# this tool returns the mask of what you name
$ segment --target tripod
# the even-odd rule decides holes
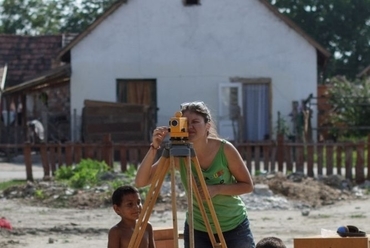
[[[188,207],[188,212],[189,236],[190,248],[194,248],[193,201],[193,194],[194,192],[197,201],[212,244],[214,248],[220,247],[223,248],[227,248],[211,199],[204,178],[203,178],[200,166],[191,143],[182,140],[180,141],[173,141],[167,144],[164,149],[154,176],[142,210],[129,244],[129,248],[135,248],[139,247],[141,241],[145,231],[152,210],[158,196],[165,177],[168,171],[171,170],[171,190],[173,226],[174,247],[178,248],[178,237],[177,214],[175,184],[175,168],[174,157],[180,157],[187,158],[187,168],[186,166],[188,193],[187,195]],[[209,209],[213,223],[215,227],[220,242],[217,242],[213,233],[210,222],[205,210],[204,203],[206,203]],[[199,183],[197,183],[192,173],[191,162],[193,162]]]

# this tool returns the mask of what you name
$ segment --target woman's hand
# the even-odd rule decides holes
[[[210,198],[212,198],[218,194],[218,189],[219,185],[207,185],[208,193],[209,191]]]
[[[165,137],[167,136],[168,132],[168,127],[164,126],[160,127],[156,127],[158,128],[154,129],[152,139],[152,144],[154,148],[159,148]]]

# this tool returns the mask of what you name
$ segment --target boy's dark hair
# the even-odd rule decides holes
[[[282,240],[276,237],[266,237],[262,239],[257,243],[256,248],[286,248]]]
[[[130,194],[135,194],[139,193],[138,189],[134,187],[129,185],[126,185],[124,186],[119,187],[113,192],[112,197],[112,204],[115,205],[120,206],[122,202],[124,196]]]

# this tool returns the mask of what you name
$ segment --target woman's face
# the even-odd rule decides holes
[[[186,117],[188,122],[188,127],[189,139],[190,141],[194,141],[198,139],[207,138],[207,133],[209,129],[209,123],[205,123],[204,117],[201,115],[193,112],[187,111],[183,112],[183,117]]]

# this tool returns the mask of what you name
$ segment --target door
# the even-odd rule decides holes
[[[149,106],[148,113],[148,135],[152,135],[152,131],[156,127],[157,119],[157,113],[159,109],[157,107],[157,94],[156,79],[117,79],[117,102],[145,105]]]
[[[244,124],[243,141],[260,141],[270,139],[271,133],[270,108],[271,110],[270,101],[270,84],[266,83],[248,83],[243,85],[243,120]]]
[[[241,135],[241,126],[242,117],[241,119],[242,107],[242,91],[241,84],[237,83],[231,84],[219,84],[219,110],[218,129],[220,136],[230,141],[234,141],[235,142],[240,141]]]

